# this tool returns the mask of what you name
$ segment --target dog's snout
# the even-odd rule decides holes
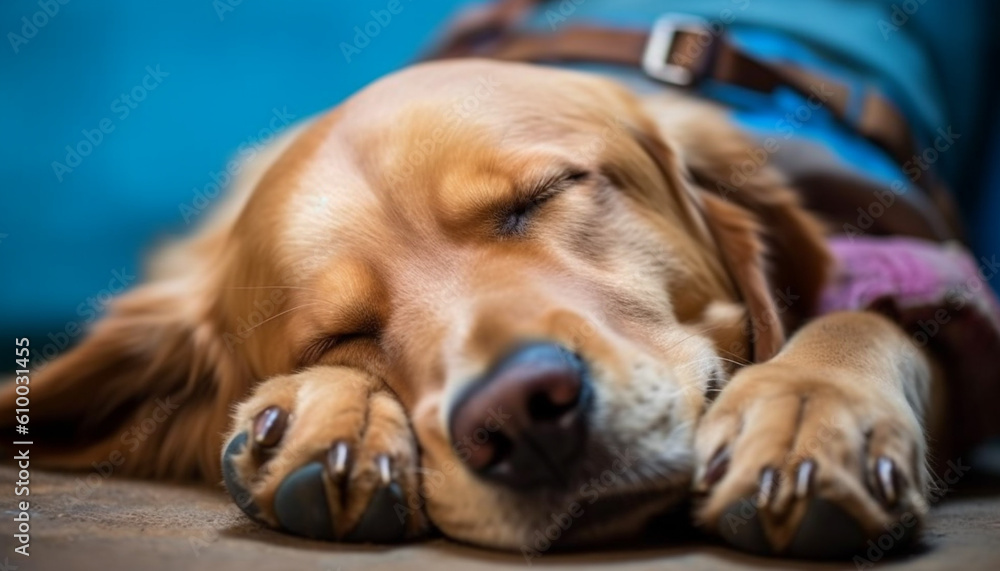
[[[475,383],[453,409],[450,424],[451,436],[467,466],[481,476],[515,488],[530,488],[563,483],[567,471],[582,453],[587,435],[586,411],[589,391],[584,363],[577,355],[558,345],[549,343],[535,343],[520,348],[503,359],[481,379]]]

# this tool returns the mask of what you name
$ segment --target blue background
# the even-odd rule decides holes
[[[116,272],[140,274],[143,257],[159,239],[189,230],[180,206],[194,204],[196,190],[204,189],[243,143],[254,142],[278,109],[300,118],[330,107],[367,83],[412,60],[436,33],[461,0],[401,0],[402,10],[348,64],[339,44],[353,41],[356,27],[372,21],[371,10],[383,10],[390,0],[343,2],[316,0],[289,2],[246,0],[220,14],[217,7],[226,0],[173,0],[155,3],[117,0],[72,0],[14,52],[7,33],[22,34],[23,20],[40,12],[37,0],[3,1],[0,10],[0,182],[0,332],[5,337],[32,335],[44,344],[61,337],[67,325],[86,326],[93,318],[87,299],[107,289]],[[983,192],[982,179],[1000,186],[1000,168],[990,175],[965,167],[962,192],[971,218],[977,222],[974,234],[981,253],[1000,253],[1000,192]],[[66,161],[66,145],[76,145],[106,117],[115,127],[60,183],[51,163]],[[142,82],[148,65],[169,74],[124,118],[110,107],[116,99]],[[1000,159],[1000,138],[988,146],[983,135],[976,148]],[[995,118],[983,113],[977,123],[1000,126]],[[928,4],[923,16],[930,20],[937,9]]]
[[[143,258],[157,240],[188,229],[179,205],[193,203],[196,189],[204,189],[244,142],[253,141],[272,119],[274,107],[301,118],[332,106],[367,83],[413,59],[460,1],[401,0],[402,10],[348,64],[339,45],[353,42],[354,28],[372,20],[370,9],[384,10],[389,0],[354,2],[245,0],[220,16],[210,0],[174,0],[159,2],[72,0],[14,52],[7,33],[21,34],[22,20],[40,10],[36,1],[0,2],[0,134],[0,235],[0,269],[0,327],[4,336],[38,335],[43,340],[52,332],[63,331],[67,323],[86,324],[93,316],[78,305],[107,288],[113,271],[139,273]],[[110,118],[115,128],[59,183],[51,162],[65,162],[66,146],[85,140],[82,131],[96,129],[103,118]],[[111,109],[112,102],[142,82],[147,65],[169,74],[123,119]]]

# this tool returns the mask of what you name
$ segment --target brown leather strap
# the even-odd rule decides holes
[[[902,167],[919,154],[907,120],[892,102],[872,88],[857,95],[850,86],[829,77],[789,64],[766,62],[752,56],[727,40],[725,35],[707,28],[697,30],[688,27],[674,31],[666,58],[666,63],[683,70],[694,83],[706,79],[767,93],[779,88],[792,89],[808,99],[810,104],[823,105],[841,122],[885,151]],[[435,54],[434,58],[480,56],[513,61],[548,62],[589,62],[641,67],[651,35],[645,31],[587,26],[572,26],[550,33],[527,33],[514,31],[516,24],[537,0],[506,0],[495,5],[488,18],[456,35]],[[929,171],[916,181],[947,220],[954,235],[961,236],[957,212],[945,185]],[[484,33],[492,34],[487,41],[481,41]]]
[[[767,93],[779,88],[792,89],[808,99],[811,104],[825,106],[835,118],[888,153],[899,165],[904,166],[918,154],[913,135],[906,119],[894,104],[875,89],[866,88],[862,94],[838,80],[789,64],[766,62],[748,54],[732,43],[718,30],[689,25],[677,27],[670,36],[664,62],[692,81],[674,84],[685,87],[705,79]],[[614,64],[642,68],[651,35],[648,31],[587,26],[569,26],[551,33],[530,33],[516,31],[517,25],[539,0],[501,0],[476,18],[468,19],[454,30],[450,40],[437,51],[433,58],[481,56],[514,61],[545,62],[585,62]],[[944,185],[929,172],[915,182],[923,188],[948,221],[956,236],[960,234],[957,212]]]
[[[715,36],[707,28],[704,32],[677,31],[666,63],[686,69],[696,80],[708,79],[761,92],[771,92],[778,88],[790,88],[828,108],[835,117],[888,152],[901,165],[915,155],[914,141],[905,118],[890,101],[873,89],[857,96],[846,84],[795,66],[764,62],[744,52],[721,36]],[[493,58],[518,61],[553,62],[593,62],[640,67],[650,34],[642,31],[582,26],[574,26],[549,34],[507,34],[488,55]],[[853,97],[861,97],[856,113],[850,113]]]
[[[890,101],[874,90],[869,89],[862,95],[855,114],[850,108],[854,95],[849,87],[837,81],[794,66],[764,62],[746,53],[727,41],[724,36],[707,27],[700,31],[676,30],[666,62],[684,68],[696,79],[707,79],[769,93],[780,87],[792,88],[807,97],[812,96],[823,103],[839,119],[888,152],[900,165],[915,156],[914,139],[905,118]],[[645,31],[577,26],[546,34],[515,33],[514,28],[540,0],[500,0],[465,14],[452,27],[447,44],[441,46],[435,58],[483,55],[504,60],[565,62],[582,61],[641,66],[650,35]]]

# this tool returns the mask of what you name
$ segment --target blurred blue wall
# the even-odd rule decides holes
[[[277,113],[301,118],[331,106],[369,82],[411,60],[460,0],[400,0],[401,10],[348,63],[339,44],[354,42],[355,26],[363,27],[372,20],[371,10],[385,10],[390,0],[333,1],[191,0],[144,2],[117,0],[42,0],[55,15],[47,15],[37,0],[4,0],[0,5],[0,164],[0,338],[35,334],[35,344],[72,342],[73,332],[93,320],[100,300],[139,273],[143,257],[157,238],[183,231],[200,216],[181,206],[197,209],[195,189],[205,190],[241,145],[257,145]],[[89,154],[67,159],[67,144]]]
[[[143,258],[157,239],[185,231],[202,216],[200,193],[209,192],[236,151],[262,143],[270,127],[326,109],[369,82],[413,59],[462,0],[398,0],[402,10],[384,24],[372,24],[372,10],[384,11],[392,0],[298,0],[291,2],[256,0],[167,0],[159,3],[115,0],[4,0],[0,5],[0,255],[0,338],[29,335],[51,351],[73,342],[96,316],[101,303],[122,287],[136,283]],[[977,74],[961,54],[997,22],[995,17],[981,18],[980,26],[946,23],[948,14],[972,14],[970,4],[933,1],[921,8],[911,26],[924,37],[946,79],[941,84],[978,95],[954,113],[969,130],[993,124],[981,104],[990,91],[975,83],[996,78]],[[967,151],[981,165],[994,165],[993,190],[985,194],[967,180],[980,175],[977,168],[958,168],[956,189],[980,226],[974,233],[981,253],[1000,253],[1000,135],[990,147],[984,133],[966,137]],[[355,26],[378,31],[348,62],[340,44],[355,42]],[[781,0],[760,1],[753,6],[780,8]]]

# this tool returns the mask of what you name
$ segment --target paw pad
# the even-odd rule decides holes
[[[278,486],[274,496],[273,508],[274,516],[281,528],[293,534],[314,539],[385,543],[401,541],[406,536],[408,510],[397,510],[398,506],[405,506],[405,495],[401,485],[394,479],[392,461],[389,456],[382,454],[375,457],[375,472],[379,479],[363,514],[350,529],[338,529],[338,515],[344,508],[351,489],[351,468],[350,446],[346,442],[338,441],[329,448],[321,461],[312,461],[288,474]],[[260,521],[260,509],[237,471],[234,459],[243,453],[250,440],[247,432],[242,432],[232,439],[223,453],[223,470],[225,486],[239,507],[250,517]],[[275,407],[270,407],[256,417],[252,431],[252,443],[255,461],[261,461],[280,440],[288,417]]]

